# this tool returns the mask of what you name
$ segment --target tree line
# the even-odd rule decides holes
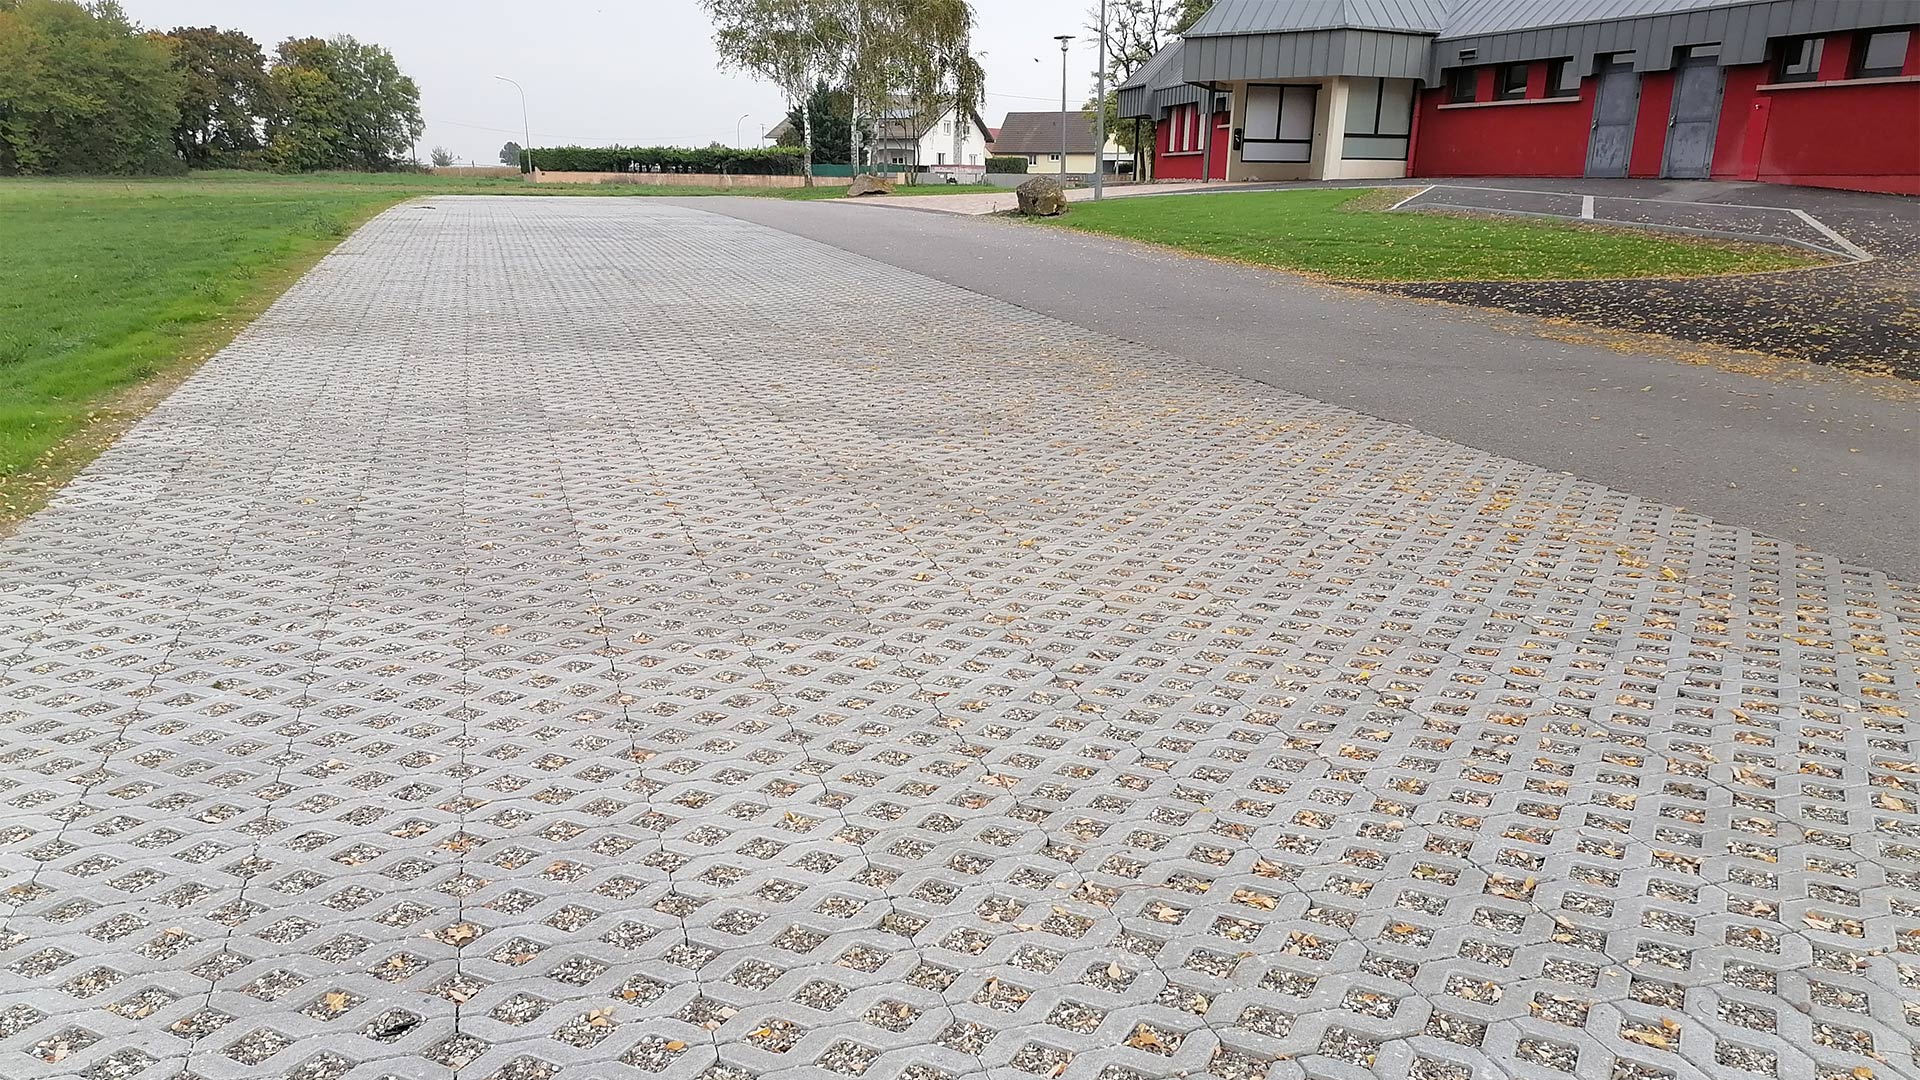
[[[214,27],[182,27],[159,33],[133,24],[115,0],[0,0],[0,174],[57,173],[109,174],[178,172],[190,168],[387,170],[407,162],[424,128],[417,86],[385,48],[346,36],[288,38],[269,55],[246,33]]]

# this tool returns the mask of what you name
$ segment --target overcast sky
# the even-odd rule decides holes
[[[390,48],[403,70],[419,83],[427,128],[420,151],[444,145],[459,158],[493,162],[504,140],[521,141],[520,98],[496,74],[514,77],[525,87],[534,144],[631,145],[733,143],[737,124],[743,144],[756,145],[762,128],[773,126],[785,113],[783,99],[771,86],[717,68],[709,24],[695,0],[310,0],[122,0],[131,18],[151,29],[204,24],[243,30],[269,51],[285,37],[346,34]],[[1077,33],[1070,59],[1075,107],[1090,96],[1096,60],[1085,26],[1088,0],[973,0],[979,21],[974,41],[988,73],[985,120],[996,127],[1006,112],[1058,108],[1060,65],[1055,33]]]

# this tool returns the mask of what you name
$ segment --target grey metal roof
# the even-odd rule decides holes
[[[1489,64],[1569,57],[1582,72],[1592,72],[1598,55],[1632,52],[1636,71],[1669,70],[1681,46],[1719,44],[1719,63],[1725,67],[1765,62],[1771,39],[1911,23],[1920,15],[1918,0],[1462,0],[1454,21],[1433,42],[1427,80],[1436,84],[1445,69],[1461,64]]]
[[[1139,88],[1154,88],[1170,67],[1176,76],[1179,69],[1179,58],[1183,42],[1177,38],[1159,50],[1136,70],[1118,89],[1124,90]]]
[[[1764,62],[1772,38],[1910,24],[1920,17],[1920,0],[1220,0],[1187,33],[1188,46],[1180,53],[1182,80],[1191,83],[1336,76],[1419,78],[1436,85],[1445,69],[1461,64],[1490,64],[1566,57],[1589,73],[1598,55],[1632,52],[1637,71],[1668,70],[1682,46],[1720,44],[1720,64],[1730,66]]]
[[[1179,69],[1178,56],[1181,43],[1177,40],[1161,48],[1116,89],[1117,116],[1126,117],[1145,117],[1153,115],[1151,103],[1154,81],[1170,65],[1177,74]]]
[[[1182,55],[1184,81],[1196,83],[1337,76],[1426,79],[1431,58],[1430,35],[1364,30],[1315,30],[1309,31],[1217,36],[1191,39]]]
[[[1441,32],[1458,0],[1220,0],[1187,31],[1187,38],[1217,36],[1350,29],[1432,34]],[[1526,5],[1534,0],[1502,0],[1507,3]]]
[[[1453,14],[1439,34],[1441,38],[1509,32],[1530,29],[1688,12],[1755,3],[1759,0],[1458,0]]]
[[[1188,83],[1184,79],[1182,61],[1184,42],[1176,40],[1159,51],[1135,72],[1120,89],[1117,97],[1118,115],[1124,118],[1162,118],[1171,106],[1200,102],[1206,94],[1202,88]]]

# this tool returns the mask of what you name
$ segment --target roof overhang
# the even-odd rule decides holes
[[[1659,5],[1616,0],[1585,5],[1594,17],[1551,25],[1516,25],[1513,9],[1485,7],[1493,17],[1465,21],[1458,30],[1451,27],[1435,40],[1427,79],[1437,85],[1444,70],[1456,66],[1505,63],[1548,58],[1571,58],[1582,73],[1594,72],[1597,55],[1634,52],[1634,71],[1671,70],[1681,47],[1719,44],[1721,67],[1766,62],[1770,39],[1913,23],[1915,8],[1913,0],[1704,0],[1694,3],[1673,3],[1667,11]],[[1558,9],[1572,17],[1583,9],[1580,4]]]
[[[1431,35],[1351,29],[1189,37],[1182,52],[1182,78],[1189,83],[1237,82],[1346,76],[1421,79],[1429,75]]]

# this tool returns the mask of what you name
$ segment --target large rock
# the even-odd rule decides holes
[[[861,174],[854,177],[850,183],[847,195],[851,197],[870,195],[885,195],[893,193],[893,185],[889,181],[872,174]]]
[[[1067,212],[1067,203],[1064,186],[1055,178],[1047,176],[1036,176],[1020,184],[1016,189],[1018,212],[1027,216],[1057,216]]]

